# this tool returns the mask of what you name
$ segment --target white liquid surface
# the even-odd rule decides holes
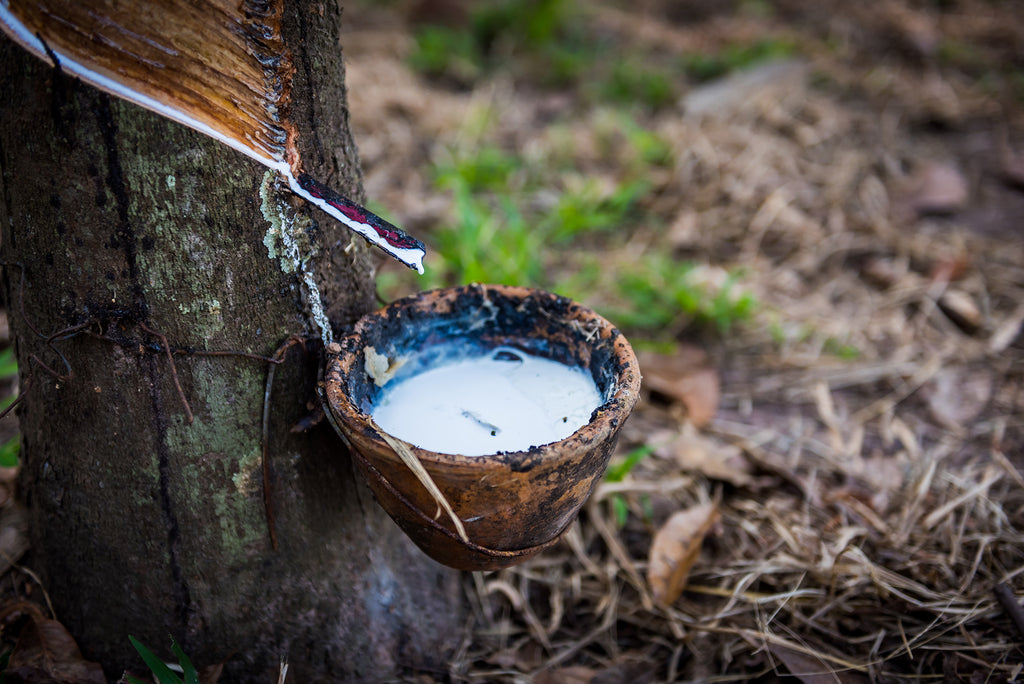
[[[589,372],[503,346],[482,357],[455,360],[385,386],[371,413],[378,426],[390,434],[419,447],[440,453],[480,456],[505,451],[521,451],[564,439],[589,422],[592,412],[604,402]]]

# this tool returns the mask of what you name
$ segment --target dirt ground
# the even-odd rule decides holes
[[[636,682],[770,680],[791,674],[803,681],[1016,681],[1024,665],[1024,624],[1011,615],[1024,590],[1024,108],[1024,3],[969,0],[852,3],[787,0],[773,2],[588,3],[588,29],[611,39],[621,54],[668,63],[683,54],[718,54],[725,47],[774,37],[796,47],[781,59],[763,60],[702,81],[680,73],[668,106],[627,108],[632,121],[670,143],[670,159],[650,172],[636,212],[608,238],[550,247],[549,272],[572,269],[583,252],[601,266],[602,282],[583,303],[612,311],[630,265],[652,257],[690,266],[712,286],[729,277],[756,302],[751,314],[723,331],[682,317],[656,335],[626,329],[640,353],[646,393],[626,426],[612,467],[619,476],[602,484],[561,545],[520,567],[466,578],[473,611],[470,635],[447,672],[420,673],[418,681]],[[456,210],[452,195],[432,182],[430,169],[485,144],[542,161],[566,134],[575,174],[614,185],[632,161],[617,147],[604,145],[616,110],[590,101],[579,91],[541,86],[507,64],[458,80],[425,77],[408,66],[423,23],[466,21],[463,4],[437,1],[346,7],[344,44],[355,140],[359,143],[368,198],[429,245]]]
[[[452,253],[469,265],[512,244],[493,233],[452,244],[451,226],[465,222],[467,207],[497,206],[500,229],[511,231],[516,217],[534,219],[571,192],[594,201],[577,212],[617,216],[612,226],[532,239],[527,224],[508,263],[530,266],[476,275],[563,291],[608,316],[628,334],[640,357],[645,392],[623,431],[607,477],[559,544],[520,566],[464,578],[470,612],[464,641],[444,671],[408,673],[407,681],[564,683],[773,681],[792,676],[807,684],[912,681],[1013,682],[1024,678],[1024,151],[1024,2],[1017,0],[778,0],[600,1],[510,0],[490,5],[569,8],[576,40],[601,45],[571,80],[554,80],[563,52],[532,53],[501,37],[522,15],[495,29],[486,66],[454,57],[440,74],[413,67],[420,37],[431,24],[466,34],[482,4],[451,0],[342,3],[349,103],[370,205],[425,242],[431,252],[422,278],[382,259],[378,278],[382,299],[459,279]],[[499,161],[488,179],[461,199],[439,172],[468,159]],[[9,499],[15,470],[0,468],[0,504]],[[669,80],[639,87],[647,67]],[[611,74],[621,78],[619,99],[606,96]],[[16,428],[0,425],[0,442]]]

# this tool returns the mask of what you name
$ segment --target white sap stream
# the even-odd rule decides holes
[[[398,260],[420,273],[424,273],[423,261],[425,250],[404,248],[391,245],[367,225],[353,220],[324,200],[316,197],[301,187],[290,166],[286,161],[269,157],[255,145],[230,137],[184,112],[129,87],[115,78],[93,70],[57,50],[47,52],[47,46],[22,23],[10,10],[10,0],[0,0],[0,23],[9,29],[8,35],[41,60],[49,62],[51,54],[58,59],[61,68],[104,91],[131,102],[211,137],[242,153],[285,177],[292,192],[312,203]]]
[[[379,427],[392,435],[419,447],[440,453],[480,456],[505,451],[521,451],[564,439],[589,422],[591,414],[603,400],[589,372],[503,346],[481,357],[458,359],[387,385],[372,408],[372,417]]]

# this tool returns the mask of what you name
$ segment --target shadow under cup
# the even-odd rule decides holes
[[[331,422],[349,446],[356,464],[381,506],[423,551],[440,563],[462,570],[493,570],[513,565],[554,544],[575,518],[605,470],[616,443],[618,432],[637,401],[641,381],[637,360],[626,338],[604,318],[571,300],[541,290],[495,285],[471,285],[420,293],[395,302],[360,319],[352,331],[328,355],[325,372],[325,397]],[[407,444],[381,432],[370,415],[381,390],[378,384],[388,381],[387,367],[425,358],[456,345],[477,351],[508,347],[589,371],[603,400],[587,424],[565,439],[525,450],[477,456],[438,453]],[[416,456],[464,526],[465,539],[419,478],[396,451],[395,446]],[[367,357],[384,362],[367,368]]]

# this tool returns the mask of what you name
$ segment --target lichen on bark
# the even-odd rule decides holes
[[[259,193],[263,169],[230,149],[72,80],[0,37],[0,222],[3,260],[21,264],[4,270],[4,284],[24,385],[33,353],[57,367],[61,361],[18,312],[22,300],[27,318],[44,334],[87,322],[89,333],[56,342],[75,374],[66,382],[35,372],[19,414],[23,435],[22,487],[31,514],[32,567],[41,574],[59,617],[71,630],[88,658],[100,661],[112,678],[139,664],[127,632],[160,650],[170,633],[201,665],[228,659],[225,679],[271,681],[283,657],[297,681],[348,681],[429,666],[441,667],[460,625],[457,577],[424,558],[376,506],[354,474],[343,446],[324,424],[300,434],[289,429],[309,413],[320,359],[314,347],[293,348],[275,374],[268,450],[280,551],[271,550],[254,454],[260,443],[267,364],[251,358],[192,356],[186,350],[230,350],[267,356],[307,324],[296,279],[267,258]],[[334,232],[314,212],[311,227],[322,249],[311,265],[333,328],[344,327],[373,305],[372,263],[364,246],[346,251],[349,236]],[[320,176],[358,198],[359,180],[342,104],[319,108],[299,126],[308,144],[318,140],[323,154],[306,156]],[[301,2],[289,5],[285,36],[305,50],[337,52],[337,13]],[[296,89],[299,113],[312,112],[311,94],[343,96],[342,71],[299,72]],[[184,352],[174,356],[180,396],[161,342],[144,325]],[[190,404],[195,420],[188,425],[181,396]]]
[[[333,331],[325,313],[321,294],[312,267],[320,250],[311,238],[312,222],[308,215],[297,212],[284,194],[284,186],[277,174],[272,171],[266,171],[260,187],[261,211],[269,226],[263,240],[268,252],[268,257],[279,262],[282,271],[287,274],[293,274],[300,279],[303,290],[303,299],[311,319],[319,331],[321,339],[326,346],[333,341]]]

